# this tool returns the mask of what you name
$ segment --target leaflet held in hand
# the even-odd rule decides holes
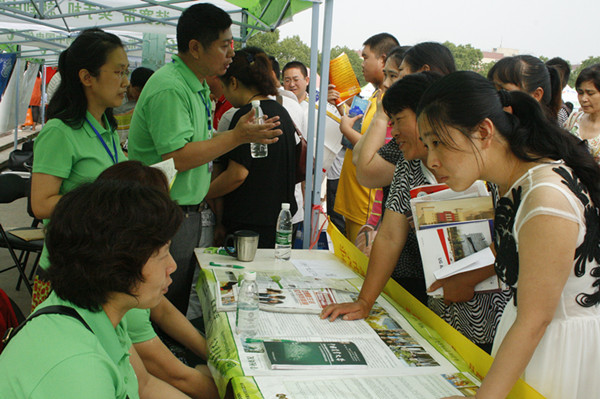
[[[492,198],[488,193],[483,182],[479,181],[463,192],[455,192],[444,185],[419,186],[411,190],[411,206],[427,287],[431,286],[436,280],[490,265],[494,263],[494,256],[489,248],[492,242],[494,210]],[[487,292],[499,290],[501,286],[497,277],[493,276],[477,284],[475,292]],[[444,294],[442,288],[428,294],[436,297]]]

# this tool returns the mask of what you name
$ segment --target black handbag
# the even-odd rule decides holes
[[[33,162],[33,151],[21,150],[17,149],[12,151],[9,155],[7,166],[10,170],[15,171],[29,172],[32,170]]]
[[[14,171],[31,172],[33,164],[33,141],[28,141],[23,143],[22,148],[14,150],[9,154],[9,158],[7,164],[8,169]]]

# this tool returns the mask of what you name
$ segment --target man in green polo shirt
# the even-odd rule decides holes
[[[232,46],[231,19],[226,12],[211,4],[203,3],[191,6],[182,13],[177,26],[178,55],[173,56],[173,62],[166,65],[153,74],[145,86],[134,111],[129,134],[129,157],[149,165],[172,157],[178,172],[171,190],[171,196],[183,209],[186,215],[184,222],[172,242],[171,253],[179,266],[172,276],[173,282],[166,296],[184,315],[187,310],[193,274],[196,263],[193,250],[199,241],[201,230],[201,217],[198,208],[207,193],[210,182],[209,162],[241,144],[252,142],[274,143],[282,132],[275,128],[279,123],[274,120],[262,125],[255,124],[251,112],[242,118],[233,130],[213,135],[211,116],[210,90],[205,80],[209,76],[224,75],[234,55]]]

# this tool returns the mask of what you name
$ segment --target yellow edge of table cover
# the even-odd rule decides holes
[[[409,293],[391,278],[384,288],[384,292],[392,298],[394,302],[404,308],[410,313],[435,330],[445,341],[453,347],[469,366],[478,378],[483,379],[491,366],[493,358],[443,320]],[[367,269],[369,258],[365,255],[344,236],[339,231],[333,224],[329,222],[328,232],[334,247],[335,255],[354,271],[364,277]],[[533,399],[544,397],[519,378],[508,397],[510,399]]]

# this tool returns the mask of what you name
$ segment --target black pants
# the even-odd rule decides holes
[[[331,180],[327,178],[326,188],[327,192],[326,196],[327,204],[327,214],[332,222],[343,235],[345,235],[345,222],[344,217],[340,214],[334,211],[334,207],[337,190],[339,179]]]
[[[171,243],[170,252],[177,264],[177,270],[171,274],[172,282],[165,296],[172,302],[175,307],[185,315],[187,311],[194,272],[198,264],[194,253],[194,249],[197,245],[200,239],[201,233],[201,212],[184,209],[184,219],[179,229],[173,238]]]

